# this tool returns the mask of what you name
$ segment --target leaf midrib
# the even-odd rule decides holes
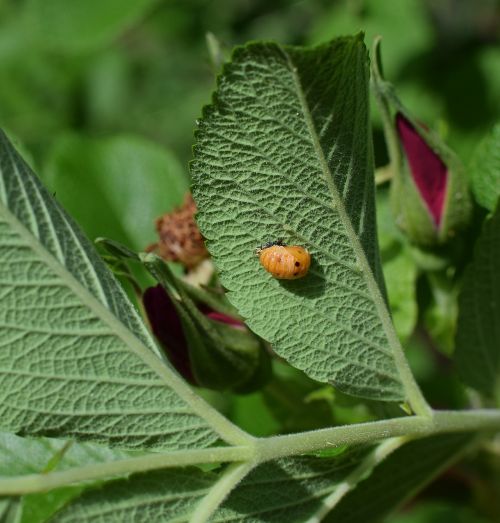
[[[194,413],[206,421],[211,428],[223,439],[229,443],[234,444],[248,443],[249,437],[237,427],[207,404],[185,384],[149,349],[137,338],[100,302],[57,260],[53,257],[34,235],[10,211],[4,204],[0,202],[0,215],[4,216],[7,223],[26,243],[38,256],[66,285],[75,295],[79,297],[82,303],[97,315],[102,321],[108,325],[118,338],[144,362],[152,371],[156,373],[173,392],[177,394],[192,408]],[[181,426],[178,431],[183,431]]]
[[[382,296],[360,242],[355,232],[342,201],[333,181],[333,177],[323,152],[300,80],[297,71],[289,54],[284,50],[280,48],[285,56],[298,96],[302,111],[323,176],[332,197],[332,210],[338,213],[341,221],[345,228],[347,236],[350,240],[359,267],[359,271],[363,276],[374,303],[380,320],[393,355],[395,364],[403,387],[408,396],[409,378],[401,348]]]

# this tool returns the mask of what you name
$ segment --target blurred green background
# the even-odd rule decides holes
[[[403,99],[421,120],[438,129],[466,161],[480,138],[500,115],[500,48],[498,44],[500,13],[497,0],[313,0],[307,1],[273,0],[0,0],[0,123],[56,195],[92,238],[103,234],[140,249],[155,239],[153,219],[179,202],[188,184],[187,168],[195,124],[203,105],[209,102],[214,82],[214,69],[206,45],[206,32],[213,33],[227,54],[232,46],[253,39],[274,39],[286,44],[311,44],[364,29],[369,47],[375,34],[382,34],[386,78],[395,83]],[[378,116],[373,109],[375,145],[379,166],[387,161]]]
[[[0,0],[0,124],[53,193],[77,220],[91,239],[105,235],[140,250],[155,240],[154,218],[180,204],[189,184],[188,167],[196,120],[212,95],[217,67],[207,49],[206,34],[211,32],[221,45],[222,54],[228,56],[232,46],[254,39],[273,39],[286,44],[315,44],[343,34],[365,31],[368,48],[376,34],[382,34],[385,77],[396,85],[401,99],[419,119],[440,132],[466,164],[481,139],[500,118],[500,6],[498,0],[273,0]],[[232,419],[251,433],[263,435],[366,420],[373,416],[365,405],[319,385],[290,368],[277,363],[274,380],[260,393],[231,398],[215,395],[211,400]],[[499,496],[474,495],[477,485],[473,471],[466,488],[443,494],[426,491],[426,502],[391,519],[392,523],[452,521],[482,522],[485,514],[497,512],[490,507]],[[463,390],[439,355],[426,353],[421,347],[429,342],[417,334],[407,345],[413,369],[434,406],[451,408],[463,405]],[[383,259],[389,290],[393,279],[401,291],[401,272],[409,276],[399,303],[391,303],[400,337],[409,338],[416,321],[415,287],[416,271],[412,261],[402,257],[393,268]],[[382,253],[393,251],[394,233],[382,194],[378,204]],[[382,167],[387,161],[380,120],[372,103],[376,164]],[[474,498],[483,515],[464,508]],[[445,331],[450,333],[449,319],[445,321]],[[450,318],[447,304],[443,317]]]

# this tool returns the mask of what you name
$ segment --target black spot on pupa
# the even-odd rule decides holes
[[[296,261],[295,264],[296,267],[299,267],[300,266],[300,262],[298,261]]]

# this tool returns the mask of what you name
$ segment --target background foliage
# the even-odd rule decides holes
[[[222,52],[251,39],[275,39],[284,44],[318,43],[335,36],[365,30],[368,45],[375,34],[382,34],[386,77],[396,84],[400,96],[417,117],[443,135],[465,163],[474,158],[474,165],[482,165],[474,152],[480,141],[482,149],[489,149],[499,130],[487,136],[500,117],[500,48],[498,44],[499,9],[496,0],[467,1],[393,0],[308,1],[184,0],[107,0],[76,2],[61,0],[4,0],[0,5],[0,122],[51,190],[91,238],[108,236],[141,250],[155,239],[154,218],[180,204],[189,183],[187,163],[191,156],[194,124],[211,95],[216,68],[206,48],[205,33],[211,31],[223,45]],[[392,225],[383,188],[377,196],[382,259],[398,335],[408,343],[412,367],[433,407],[456,408],[464,406],[464,392],[449,364],[450,334],[455,320],[446,282],[430,282],[419,274],[415,263]],[[244,429],[258,436],[370,419],[368,408],[338,393],[334,403],[331,393],[287,366],[278,365],[272,382],[260,392],[245,396],[206,394],[216,406]],[[393,522],[419,522],[449,519],[480,522],[496,511],[494,495],[481,491],[473,472],[466,481],[460,473],[456,477],[437,480],[408,512],[394,516]],[[387,161],[380,120],[372,105],[376,165],[383,166]],[[404,286],[398,279],[400,273],[405,275]]]

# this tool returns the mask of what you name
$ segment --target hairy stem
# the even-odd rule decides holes
[[[431,416],[424,415],[390,419],[366,423],[335,427],[295,434],[257,439],[257,458],[262,461],[300,454],[343,445],[349,445],[372,442],[388,438],[404,436],[411,438],[418,438],[448,432],[483,431],[487,430],[500,431],[500,410],[492,409],[482,409],[473,411],[433,411]]]
[[[96,480],[133,473],[198,464],[235,462],[246,463],[247,467],[234,466],[235,475],[239,478],[243,470],[249,470],[256,464],[279,458],[297,455],[338,446],[373,442],[390,438],[403,437],[410,439],[419,438],[449,432],[500,431],[500,409],[480,409],[468,411],[433,411],[431,415],[404,417],[359,424],[347,425],[288,435],[263,438],[254,438],[248,436],[249,446],[233,446],[150,454],[139,457],[86,466],[63,471],[27,475],[0,479],[0,495],[19,495],[36,492],[41,492],[79,482]]]

